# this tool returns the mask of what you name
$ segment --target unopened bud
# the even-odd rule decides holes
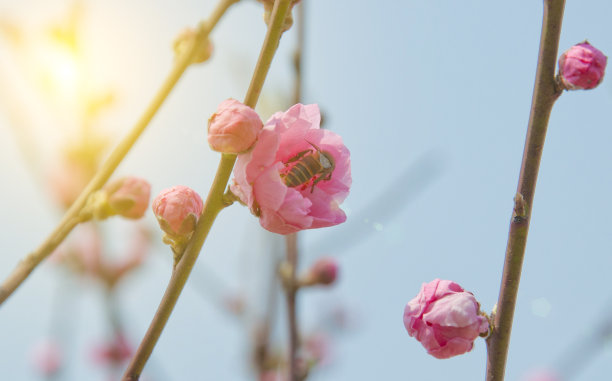
[[[82,216],[89,216],[84,219],[94,218],[100,220],[116,215],[131,219],[140,219],[144,214],[148,206],[150,195],[150,184],[144,179],[133,177],[125,177],[112,182],[107,185],[102,189],[92,194],[89,199],[86,208],[82,211]]]
[[[173,250],[177,256],[175,256],[175,261],[179,259],[185,245],[191,237],[195,229],[196,224],[203,209],[203,203],[201,198],[195,191],[188,187],[179,185],[165,190],[158,195],[153,202],[152,208],[162,230],[166,233],[164,237],[164,242],[172,246]]]
[[[419,293],[405,307],[403,319],[405,327],[409,335],[416,338],[425,348],[429,354],[439,359],[445,359],[468,352],[473,348],[473,342],[480,336],[486,336],[490,331],[490,325],[486,314],[480,311],[480,305],[472,293],[466,291],[457,283],[447,280],[435,279],[431,282],[423,284]]]
[[[127,177],[115,181],[111,183],[104,188],[108,195],[108,203],[114,214],[120,215],[126,218],[134,219],[138,219],[144,216],[149,203],[151,186],[146,180],[135,177]]]
[[[560,56],[559,63],[559,79],[563,88],[568,90],[589,89],[595,88],[603,79],[607,61],[607,57],[600,51],[586,41],[573,46]]]
[[[193,47],[193,45],[198,43],[196,30],[192,28],[184,28],[175,39],[173,43],[173,47],[176,57],[179,57],[191,49],[196,49],[193,53],[191,63],[202,63],[206,61],[211,57],[213,50],[212,42],[207,37],[204,42],[200,42],[197,46]]]
[[[301,283],[304,285],[330,285],[334,283],[337,278],[338,274],[338,264],[334,259],[330,258],[321,258],[315,262],[311,268],[309,269]]]
[[[208,142],[212,150],[219,152],[236,154],[243,152],[251,148],[256,141],[263,124],[257,113],[251,108],[234,99],[227,99],[220,104],[217,110],[211,117],[208,122]]]

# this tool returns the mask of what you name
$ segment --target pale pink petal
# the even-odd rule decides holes
[[[278,211],[284,202],[288,192],[292,190],[286,187],[282,182],[279,175],[279,170],[282,165],[278,162],[277,165],[268,167],[261,175],[257,177],[253,185],[253,193],[254,197],[263,208],[270,209],[274,211]]]
[[[435,307],[423,315],[423,320],[436,324],[453,327],[463,327],[471,325],[478,320],[478,305],[474,298],[470,293],[460,293],[447,295],[436,302]]]

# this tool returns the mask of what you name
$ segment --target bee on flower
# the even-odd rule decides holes
[[[260,218],[260,224],[267,230],[281,234],[288,234],[302,230],[336,225],[345,221],[346,217],[340,206],[349,193],[351,183],[350,154],[339,135],[327,130],[320,129],[320,113],[317,104],[308,105],[296,104],[287,111],[275,113],[267,122],[259,134],[258,139],[252,150],[239,155],[234,170],[234,181],[230,188],[232,192]]]

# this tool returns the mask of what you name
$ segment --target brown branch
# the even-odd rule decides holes
[[[525,145],[509,235],[497,309],[493,319],[494,327],[492,334],[487,340],[488,357],[486,381],[503,381],[513,319],[532,208],[538,172],[550,114],[554,103],[561,93],[555,86],[555,69],[565,0],[545,0],[541,38],[535,84]]]
[[[298,265],[297,233],[286,235],[286,263],[290,269],[289,278],[284,282],[286,298],[289,336],[288,362],[289,366],[289,381],[297,381],[302,379],[298,365],[298,359],[297,354],[300,346],[299,339],[299,332],[297,318],[297,312],[296,299],[298,290],[296,276]],[[300,102],[302,97],[302,54],[304,42],[304,1],[297,6],[296,12],[298,17],[297,24],[297,40],[294,55],[294,86],[293,103],[296,104]]]
[[[298,260],[297,237],[297,233],[286,235],[286,263],[288,271],[286,275],[287,277],[283,282],[286,297],[289,334],[289,354],[288,358],[289,368],[289,381],[296,381],[300,380],[297,354],[299,347],[299,335],[297,319],[296,296],[298,290],[296,276]]]

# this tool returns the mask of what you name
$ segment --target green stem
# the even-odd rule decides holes
[[[555,69],[565,0],[545,0],[543,22],[537,70],[528,128],[513,214],[511,222],[497,310],[494,316],[494,329],[487,341],[488,358],[486,381],[502,381],[504,377],[513,319],[526,244],[538,172],[549,119],[554,103],[561,93],[555,86]]]
[[[22,259],[0,287],[0,305],[14,292],[40,263],[54,251],[78,223],[83,221],[78,217],[91,194],[102,188],[146,128],[182,75],[191,62],[199,44],[204,43],[211,31],[225,12],[236,0],[222,0],[219,4],[207,22],[200,24],[197,31],[197,36],[193,44],[175,63],[171,71],[145,111],[129,133],[121,140],[95,175],[68,210],[58,225],[42,244],[35,250]]]
[[[230,154],[223,154],[212,185],[205,203],[202,214],[198,222],[192,239],[188,244],[182,257],[173,272],[166,290],[155,315],[145,335],[123,377],[123,381],[131,381],[138,380],[143,369],[155,346],[173,310],[196,261],[207,236],[217,215],[226,205],[223,196],[236,159],[236,155]],[[272,22],[268,29],[252,80],[243,103],[254,109],[258,99],[281,36],[283,23],[290,6],[291,0],[276,0],[272,15]]]

